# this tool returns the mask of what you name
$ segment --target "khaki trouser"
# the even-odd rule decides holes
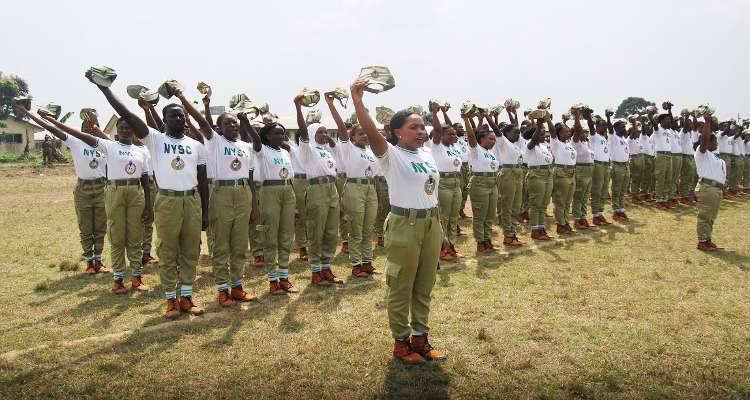
[[[576,165],[575,176],[574,192],[572,206],[572,214],[576,220],[585,220],[587,217],[587,206],[591,191],[592,177],[594,168],[593,165]]]
[[[544,227],[545,223],[545,214],[551,198],[553,183],[553,169],[551,165],[547,168],[529,168],[527,181],[529,201],[529,222],[532,228]]]
[[[473,229],[474,237],[477,243],[485,241],[491,240],[492,226],[496,211],[497,195],[497,188],[495,176],[481,176],[475,175],[471,177],[469,187],[469,194],[471,201],[473,216]]]
[[[746,189],[750,189],[750,155],[746,155],[744,158],[743,163],[743,184],[742,186]]]
[[[682,198],[688,198],[693,196],[695,191],[695,177],[697,173],[696,170],[695,159],[691,156],[687,157],[683,156],[680,181],[680,190]]]
[[[673,154],[671,157],[671,173],[669,197],[670,200],[676,200],[679,196],[678,197],[679,189],[679,180],[681,175],[682,167],[682,161],[683,159],[681,154]]]
[[[113,184],[108,184],[105,190],[105,199],[107,219],[107,229],[110,246],[110,260],[115,279],[123,280],[126,267],[125,260],[126,254],[133,275],[140,276],[142,271],[142,254],[143,230],[142,215],[145,203],[144,191],[139,184],[123,186],[117,186]]]
[[[609,174],[609,163],[597,163],[594,164],[592,176],[591,191],[591,209],[593,215],[598,215],[604,211],[604,200],[609,189],[606,186],[606,179]]]
[[[296,201],[295,226],[295,247],[298,248],[308,247],[309,243],[307,233],[307,210],[305,206],[305,194],[309,186],[309,181],[305,178],[293,178],[293,185]]]
[[[156,196],[155,207],[155,227],[158,238],[157,253],[159,260],[159,272],[161,284],[166,292],[171,292],[175,291],[177,280],[177,269],[179,264],[179,277],[181,285],[192,285],[195,279],[200,249],[202,218],[201,200],[196,189],[192,195],[175,196],[159,192]]]
[[[516,236],[518,223],[516,218],[520,213],[523,194],[523,182],[525,174],[525,170],[520,167],[510,168],[501,168],[500,176],[501,176],[499,191],[501,201],[500,205],[501,211],[500,222],[503,228],[504,236],[512,237]]]
[[[378,197],[378,208],[375,225],[375,233],[379,236],[384,236],[384,223],[387,216],[390,211],[390,206],[388,189],[388,185],[384,176],[376,176],[376,190]]]
[[[249,235],[249,225],[252,203],[252,192],[249,185],[227,186],[221,186],[215,181],[212,190],[209,206],[209,218],[214,228],[214,245],[212,257],[214,277],[217,285],[223,286],[229,284],[234,287],[242,286]]]
[[[373,262],[373,235],[378,207],[377,197],[374,184],[365,184],[353,182],[347,182],[344,188],[344,192],[342,198],[342,206],[350,222],[349,258],[352,266],[359,265],[363,262]]]
[[[612,207],[614,212],[625,212],[625,194],[627,190],[627,186],[630,179],[629,166],[628,164],[613,164],[610,171],[611,178],[612,198]]]
[[[310,251],[310,264],[315,272],[317,266],[330,266],[335,255],[338,238],[340,212],[339,193],[334,182],[330,183],[311,184],[307,191],[305,201],[308,222],[307,231],[309,235]],[[351,230],[347,228],[348,233]]]
[[[471,170],[468,162],[464,162],[466,163],[462,163],[461,170],[461,202],[459,212],[464,211],[469,192],[468,187],[471,176]]]
[[[725,188],[723,189],[726,191],[730,190],[730,187],[729,182],[733,172],[732,155],[726,153],[722,153],[718,156],[725,161],[726,175],[726,179],[727,179]]]
[[[630,165],[630,180],[629,184],[630,192],[633,196],[640,196],[646,193],[641,192],[643,184],[645,177],[644,171],[645,167],[646,157],[644,154],[637,154],[631,156],[629,161]]]
[[[213,257],[214,239],[214,227],[210,217],[209,216],[208,223],[206,229],[206,238],[209,257]],[[208,183],[209,197],[209,206],[210,204],[210,197],[213,190],[213,179],[209,179]]]
[[[697,195],[699,201],[698,205],[697,224],[697,233],[699,241],[706,241],[711,240],[714,222],[717,218],[722,196],[722,190],[714,186],[701,183]]]
[[[261,227],[262,211],[259,191],[258,194],[252,199],[255,203],[258,214],[256,222],[249,225],[249,243],[253,257],[264,256],[262,236],[259,227]],[[256,182],[256,188],[261,188],[262,182]]]
[[[655,192],[655,156],[645,155],[644,167],[643,178],[641,189],[642,194],[650,194]]]
[[[568,225],[573,197],[575,190],[575,168],[565,168],[555,167],[554,173],[553,188],[552,195],[553,199],[555,220],[557,225]]]
[[[96,256],[101,257],[104,245],[104,239],[107,229],[107,220],[105,208],[105,196],[104,194],[105,182],[102,178],[101,182],[93,183],[79,180],[74,190],[74,204],[79,228],[80,240],[83,252],[83,257],[87,260],[91,260]]]
[[[522,182],[522,196],[521,209],[521,213],[529,213],[529,203],[528,180],[528,166],[524,164],[523,166],[524,174]]]
[[[436,278],[437,264],[443,235],[437,216],[433,215],[423,218],[417,218],[413,213],[409,216],[401,216],[389,213],[385,223],[385,246],[387,257],[385,268],[386,282],[388,287],[387,300],[387,311],[392,337],[399,340],[405,339],[415,330],[425,333],[429,332],[429,317],[431,294]]]
[[[669,180],[671,175],[672,163],[671,155],[667,154],[657,154],[655,160],[654,166],[655,176],[655,186],[657,201],[662,202],[669,200],[670,189]]]
[[[155,213],[151,212],[148,218],[143,221],[143,236],[142,251],[144,255],[151,255],[152,243],[153,242],[154,214]],[[149,207],[153,212],[157,191],[157,187],[153,176],[149,176],[149,182],[150,202]]]
[[[732,168],[731,166],[732,174],[728,175],[731,179],[729,186],[729,190],[734,191],[739,190],[742,179],[742,175],[744,167],[743,164],[743,158],[739,156],[733,156],[732,159]]]
[[[440,220],[442,228],[451,243],[455,243],[457,233],[456,230],[458,223],[461,202],[462,200],[461,185],[461,181],[459,177],[441,177],[438,189],[438,201],[440,213]]]
[[[348,218],[343,212],[343,210],[339,209],[340,214],[338,219],[339,229],[338,227],[339,232],[342,242],[347,242],[349,238],[351,228],[349,222]],[[346,175],[343,173],[338,173],[336,178],[335,185],[339,198],[342,196],[344,187],[346,183]]]
[[[260,192],[261,202],[261,223],[256,229],[260,236],[259,240],[262,245],[266,268],[269,273],[276,273],[277,265],[281,269],[288,269],[289,257],[291,250],[294,231],[294,212],[296,201],[292,185],[263,185]]]

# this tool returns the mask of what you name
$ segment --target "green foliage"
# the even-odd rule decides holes
[[[647,106],[654,106],[655,102],[651,102],[641,97],[628,97],[622,101],[615,112],[615,118],[625,118],[632,114],[640,114],[644,113]]]
[[[0,164],[22,164],[42,166],[43,162],[42,155],[40,152],[31,151],[30,153],[20,155],[16,153],[12,152],[0,152]]]
[[[13,108],[12,101],[14,97],[27,95],[29,91],[28,85],[24,79],[16,75],[5,75],[0,72],[0,120],[5,119],[11,116],[17,119],[24,119],[17,114]]]

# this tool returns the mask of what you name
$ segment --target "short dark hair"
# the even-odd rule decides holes
[[[284,126],[276,122],[272,122],[270,123],[265,125],[260,129],[258,133],[261,139],[261,143],[264,144],[268,145],[269,143],[268,139],[267,138],[267,134],[277,127],[281,128],[283,132],[287,132]]]
[[[183,106],[179,104],[175,103],[169,103],[171,104],[167,104],[162,110],[162,117],[165,118],[166,118],[166,114],[168,109],[174,108],[178,108],[183,110],[183,112],[185,111]]]
[[[404,109],[406,110],[401,110],[395,113],[392,117],[389,125],[391,129],[398,129],[402,128],[406,121],[411,115],[415,115],[420,116],[409,109]]]

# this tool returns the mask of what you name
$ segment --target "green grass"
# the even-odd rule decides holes
[[[407,368],[392,361],[384,300],[386,288],[382,274],[368,280],[348,279],[347,259],[339,255],[333,270],[348,281],[341,288],[310,288],[308,266],[293,261],[290,276],[302,293],[282,298],[267,296],[263,271],[248,266],[246,287],[261,296],[260,302],[224,310],[216,305],[214,283],[204,249],[194,296],[208,310],[204,316],[167,322],[161,317],[164,305],[155,268],[149,268],[144,281],[155,289],[144,295],[114,296],[109,290],[109,276],[90,277],[72,270],[80,254],[72,198],[74,179],[70,165],[47,170],[41,175],[31,169],[0,167],[0,198],[5,209],[0,218],[4,233],[0,248],[0,384],[0,398],[351,398],[650,398],[750,398],[750,243],[747,239],[750,197],[723,202],[714,238],[729,251],[708,255],[695,250],[695,209],[687,206],[671,212],[657,212],[650,207],[630,207],[631,223],[598,229],[565,241],[517,253],[475,257],[471,237],[462,237],[458,250],[466,256],[461,262],[442,266],[433,292],[431,342],[450,356],[445,363]],[[465,232],[470,232],[469,220],[461,221]],[[375,263],[382,270],[382,256]]]

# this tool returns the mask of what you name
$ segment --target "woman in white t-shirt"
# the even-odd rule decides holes
[[[545,220],[546,210],[551,198],[553,181],[553,159],[552,154],[544,141],[545,135],[545,121],[550,130],[554,129],[549,114],[544,118],[539,118],[536,122],[536,127],[532,128],[534,132],[525,149],[524,158],[528,165],[528,175],[527,180],[529,199],[529,220],[531,228],[531,238],[537,240],[552,240],[546,231]]]
[[[124,276],[126,268],[126,256],[132,269],[131,290],[144,292],[149,290],[142,280],[142,252],[143,228],[142,221],[148,218],[153,211],[144,205],[150,204],[149,198],[153,195],[148,189],[148,173],[150,169],[147,153],[133,144],[133,131],[125,119],[121,118],[117,121],[117,135],[115,141],[102,139],[83,132],[77,131],[58,122],[50,114],[44,114],[45,119],[67,133],[103,153],[107,171],[108,182],[105,191],[105,205],[107,216],[107,231],[110,244],[110,258],[113,271],[112,291],[116,294],[123,295],[128,291],[124,283]]]
[[[389,125],[398,140],[397,145],[389,144],[379,132],[363,103],[363,92],[368,82],[360,79],[351,85],[351,96],[359,122],[368,138],[372,150],[379,162],[388,183],[391,209],[385,223],[386,272],[386,283],[389,288],[386,301],[389,323],[394,341],[393,357],[407,364],[423,364],[428,360],[441,360],[446,356],[431,347],[428,339],[431,293],[435,282],[441,242],[444,236],[440,225],[438,207],[438,189],[440,177],[432,154],[421,147],[428,139],[421,116],[405,109],[394,114]]]
[[[726,162],[715,153],[718,147],[718,141],[715,133],[719,130],[716,118],[705,114],[705,121],[697,149],[694,154],[697,172],[699,178],[697,226],[698,243],[696,248],[703,251],[715,251],[720,249],[712,240],[713,224],[717,217],[727,176]]]
[[[571,142],[572,135],[580,135],[582,128],[580,121],[580,110],[573,110],[573,128],[571,129],[564,123],[558,123],[550,129],[551,140],[550,143],[555,165],[553,180],[553,189],[552,194],[554,206],[554,213],[557,226],[556,231],[559,234],[568,234],[574,232],[569,223],[570,212],[574,193],[576,165],[577,154]]]
[[[462,114],[465,126],[467,139],[469,146],[469,162],[472,172],[469,185],[469,194],[472,206],[473,230],[477,252],[491,252],[496,250],[491,241],[492,227],[496,213],[497,203],[497,175],[500,165],[500,161],[494,149],[496,141],[495,133],[482,126],[484,115],[479,115],[479,130],[475,127],[473,119]]]

